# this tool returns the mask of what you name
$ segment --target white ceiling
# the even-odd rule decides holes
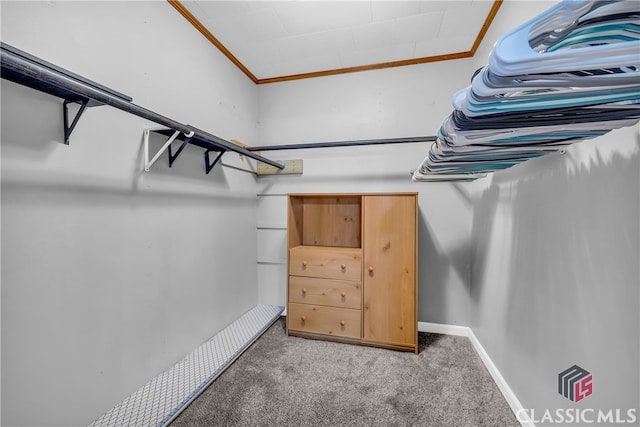
[[[258,80],[262,80],[310,73],[314,73],[424,58],[470,51],[494,4],[494,0],[407,1],[403,0],[317,1],[222,1],[190,0],[179,2]]]

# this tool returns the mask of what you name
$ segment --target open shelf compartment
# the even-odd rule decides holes
[[[310,194],[290,194],[289,199],[288,213],[290,226],[289,233],[289,247],[304,246],[312,246],[358,248],[362,248],[362,196],[346,194],[338,196],[334,195]]]

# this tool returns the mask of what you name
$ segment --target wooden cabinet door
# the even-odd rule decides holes
[[[364,199],[363,213],[364,239],[364,311],[363,338],[368,341],[406,346],[417,346],[416,272],[417,230],[417,195],[366,195]]]

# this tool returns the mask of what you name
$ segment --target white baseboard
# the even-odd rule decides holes
[[[512,390],[491,359],[488,354],[475,335],[471,328],[464,326],[451,325],[425,322],[418,322],[418,330],[421,332],[434,333],[468,337],[477,353],[509,405],[523,427],[535,427],[534,423],[530,418],[515,394]]]
[[[469,336],[469,332],[470,328],[463,326],[452,325],[435,323],[425,322],[418,322],[418,331],[422,332],[443,334],[457,336]]]
[[[477,338],[470,327],[468,337],[485,366],[496,383],[502,394],[523,427],[535,427],[534,423],[530,418],[515,394],[497,368],[482,345]]]

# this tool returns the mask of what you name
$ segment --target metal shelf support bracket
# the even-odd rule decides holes
[[[189,142],[191,138],[190,137],[186,137],[178,149],[175,153],[174,155],[172,152],[171,145],[169,145],[167,151],[169,159],[169,167],[171,167],[174,162]]]
[[[88,103],[88,99],[84,99],[80,101],[65,100],[63,103],[63,115],[64,137],[64,144],[69,146],[69,140],[70,136],[86,108]],[[68,104],[71,103],[76,103],[80,104],[80,108],[73,119],[70,126],[69,123],[69,111]]]
[[[224,151],[220,151],[214,160],[211,164],[209,153],[213,150],[206,150],[204,154],[205,164],[205,168],[206,174],[209,174],[214,167],[222,157],[222,155],[226,152]]]

